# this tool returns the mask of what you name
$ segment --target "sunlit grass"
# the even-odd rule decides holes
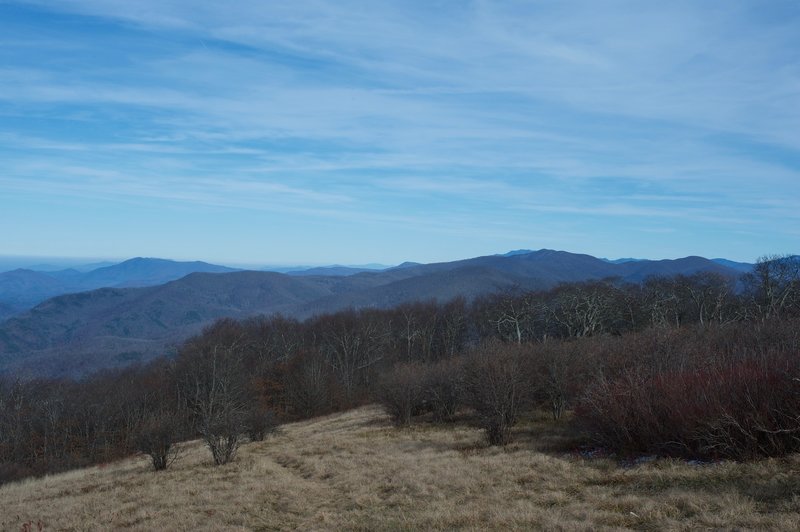
[[[480,431],[462,423],[443,426],[419,424],[407,429],[394,429],[378,408],[368,407],[341,414],[288,425],[267,441],[243,445],[234,464],[213,467],[210,453],[198,441],[185,444],[177,461],[165,472],[152,472],[147,458],[140,456],[107,465],[11,484],[0,488],[0,530],[20,530],[24,522],[42,522],[47,530],[129,529],[148,530],[254,530],[293,529],[311,530],[372,529],[562,529],[566,530],[727,528],[800,530],[800,456],[742,464],[728,462],[697,466],[675,460],[657,460],[635,467],[624,467],[609,459],[586,459],[567,451],[571,443],[563,424],[536,417],[526,419],[516,428],[515,442],[503,449],[485,446]]]

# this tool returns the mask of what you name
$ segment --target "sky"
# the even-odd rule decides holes
[[[236,264],[347,264],[445,261],[518,249],[559,249],[605,257],[670,258],[699,255],[752,262],[764,254],[800,252],[800,3],[794,1],[639,1],[295,0],[291,2],[183,0],[0,0],[0,255],[118,258],[146,256]]]

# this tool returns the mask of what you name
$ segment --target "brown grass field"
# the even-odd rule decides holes
[[[103,466],[9,484],[0,488],[0,530],[37,530],[40,522],[43,530],[411,530],[456,529],[476,530],[755,529],[800,530],[800,456],[743,464],[729,462],[696,466],[675,460],[657,460],[629,468],[607,458],[586,459],[564,450],[570,446],[563,426],[542,418],[525,420],[517,429],[515,442],[504,449],[484,446],[480,431],[462,423],[444,427],[423,423],[408,429],[395,429],[376,406],[284,426],[280,433],[262,442],[243,444],[234,464],[213,467],[210,454],[199,441],[185,444],[177,461],[165,472],[152,472],[147,456],[139,456]]]

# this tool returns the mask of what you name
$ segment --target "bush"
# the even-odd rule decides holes
[[[519,411],[528,404],[531,396],[531,380],[527,374],[519,348],[497,344],[491,344],[469,358],[465,368],[464,390],[466,403],[473,408],[477,414],[480,426],[484,429],[489,445],[505,445],[511,441],[511,430],[518,420]]]
[[[800,450],[800,365],[795,356],[749,358],[717,366],[654,375],[633,369],[614,381],[599,379],[587,391],[576,411],[576,417],[597,443],[615,451],[627,453],[646,453],[697,458],[724,458],[740,460],[763,456],[779,456]]]
[[[383,375],[378,384],[376,397],[396,426],[404,426],[410,424],[412,416],[420,412],[424,406],[424,389],[422,383],[425,373],[425,367],[418,363],[399,364]]]
[[[463,399],[463,361],[458,358],[452,358],[439,361],[425,369],[423,381],[423,395],[426,406],[430,409],[435,420],[439,422],[450,421],[454,418],[455,414]]]
[[[164,470],[175,461],[179,451],[175,444],[179,436],[178,421],[168,414],[153,415],[141,425],[135,437],[135,445],[139,451],[150,456],[153,467],[156,471]]]
[[[244,416],[235,412],[230,412],[225,415],[216,416],[201,427],[201,431],[202,437],[212,454],[212,457],[215,465],[224,465],[234,459],[243,433],[246,430],[244,422]]]
[[[29,476],[35,474],[35,471],[25,465],[16,463],[0,462],[0,486],[6,483],[17,481]]]
[[[532,347],[526,356],[526,362],[530,367],[530,373],[532,377],[536,403],[544,409],[549,410],[554,420],[559,420],[573,400],[585,386],[589,370],[592,366],[593,358],[590,347],[590,343],[598,344],[598,340],[590,338],[577,341],[549,342]]]
[[[278,425],[277,418],[272,410],[256,409],[249,411],[245,419],[245,427],[250,441],[263,441],[266,436],[274,432]]]

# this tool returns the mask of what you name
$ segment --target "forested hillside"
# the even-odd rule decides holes
[[[589,256],[549,250],[496,255],[445,263],[407,265],[378,272],[363,272],[352,275],[287,275],[268,272],[195,273],[166,284],[144,288],[114,288],[61,296],[48,300],[31,310],[0,324],[0,372],[33,376],[81,376],[102,368],[119,367],[175,353],[179,344],[220,318],[227,317],[236,319],[280,313],[289,317],[301,319],[345,309],[387,309],[405,303],[434,300],[442,303],[462,296],[469,303],[484,295],[549,289],[566,282],[613,279],[613,285],[638,284],[647,277],[704,272],[732,280],[740,276],[741,272],[699,257],[660,261],[642,261],[614,264]],[[170,263],[168,270],[173,273],[177,265],[189,269],[194,263]],[[160,272],[159,263],[148,264],[152,274]]]

